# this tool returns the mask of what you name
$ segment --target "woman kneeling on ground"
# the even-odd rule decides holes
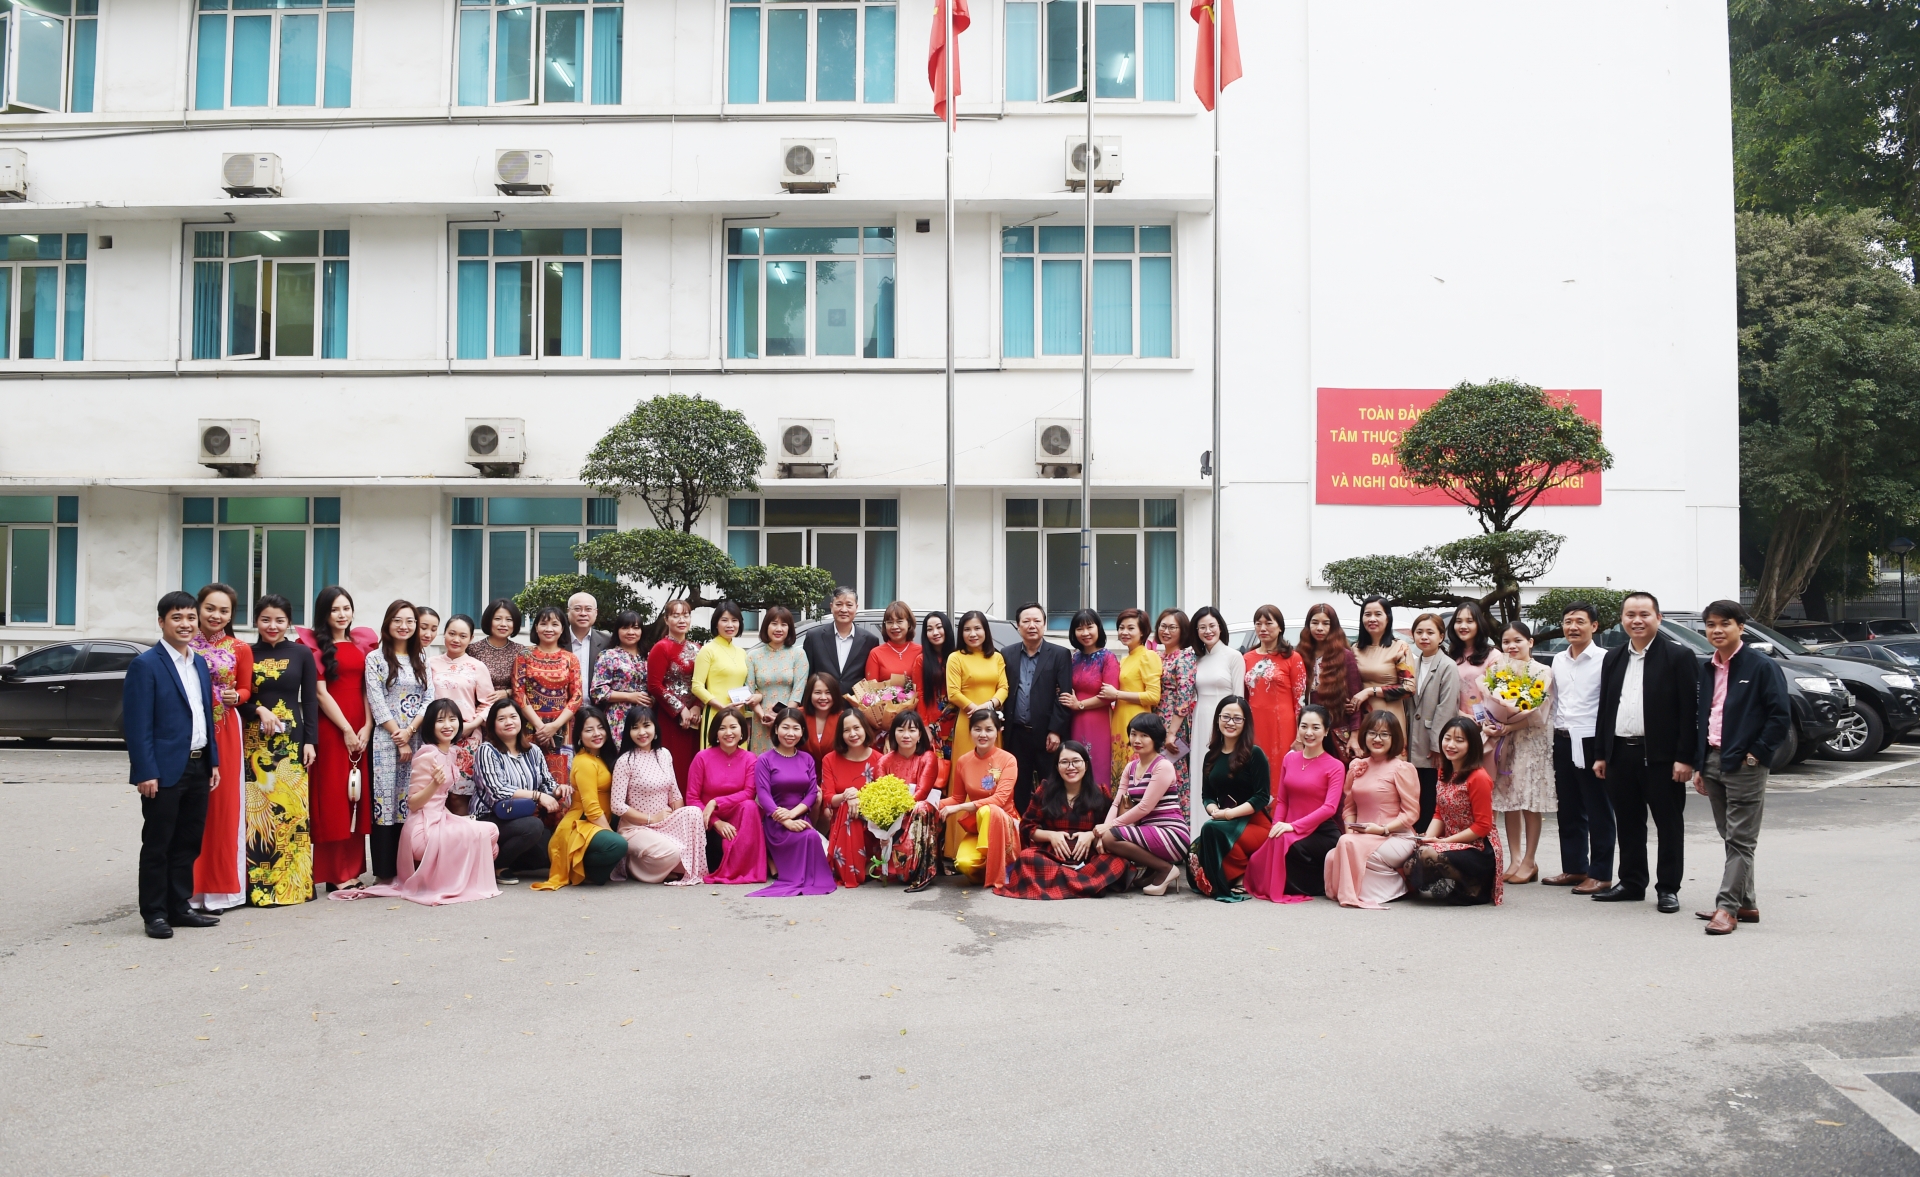
[[[1173,764],[1162,752],[1167,737],[1164,723],[1157,714],[1143,713],[1128,721],[1127,738],[1132,756],[1126,766],[1106,820],[1096,829],[1102,850],[1132,863],[1147,895],[1163,895],[1178,889],[1179,865],[1185,861],[1191,842],[1187,816],[1180,803]]]
[[[1099,851],[1094,830],[1109,806],[1106,792],[1090,778],[1091,751],[1086,745],[1070,739],[1061,746],[1054,772],[1031,797],[1020,827],[1026,845],[1009,871],[1007,882],[994,888],[997,894],[1018,899],[1059,899],[1100,896],[1122,884],[1129,866],[1125,860]]]

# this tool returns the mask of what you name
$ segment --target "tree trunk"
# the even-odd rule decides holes
[[[1765,561],[1759,579],[1753,610],[1756,617],[1764,623],[1772,623],[1788,602],[1805,592],[1819,565],[1839,538],[1844,512],[1837,503],[1821,513],[1797,509],[1784,512],[1777,518],[1768,541]]]

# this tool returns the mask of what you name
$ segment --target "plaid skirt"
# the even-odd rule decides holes
[[[1130,864],[1117,856],[1093,852],[1084,864],[1064,864],[1038,848],[1028,847],[1009,868],[1006,880],[992,889],[996,894],[1010,898],[1044,900],[1100,896],[1111,890],[1122,889]]]

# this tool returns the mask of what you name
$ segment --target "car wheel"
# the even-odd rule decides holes
[[[1789,762],[1795,764],[1800,764],[1812,758],[1818,749],[1817,745],[1812,741],[1800,737],[1797,730],[1789,732],[1789,742],[1795,747]]]
[[[1878,713],[1871,706],[1856,706],[1842,715],[1839,730],[1822,745],[1820,753],[1824,758],[1841,761],[1863,761],[1878,754],[1884,737],[1884,725]]]
[[[1789,765],[1805,758],[1799,752],[1806,744],[1800,737],[1797,725],[1791,723],[1786,737],[1774,754],[1768,771],[1779,772]]]

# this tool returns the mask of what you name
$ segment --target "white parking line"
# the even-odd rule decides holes
[[[1809,1069],[1826,1081],[1910,1148],[1920,1153],[1920,1114],[1874,1082],[1870,1075],[1920,1071],[1920,1056],[1863,1059],[1826,1059],[1804,1060]]]
[[[1833,778],[1800,784],[1796,782],[1795,787],[1811,790],[1830,788],[1851,783],[1873,777],[1896,769],[1920,767],[1920,756],[1902,756],[1897,759],[1880,763]]]

